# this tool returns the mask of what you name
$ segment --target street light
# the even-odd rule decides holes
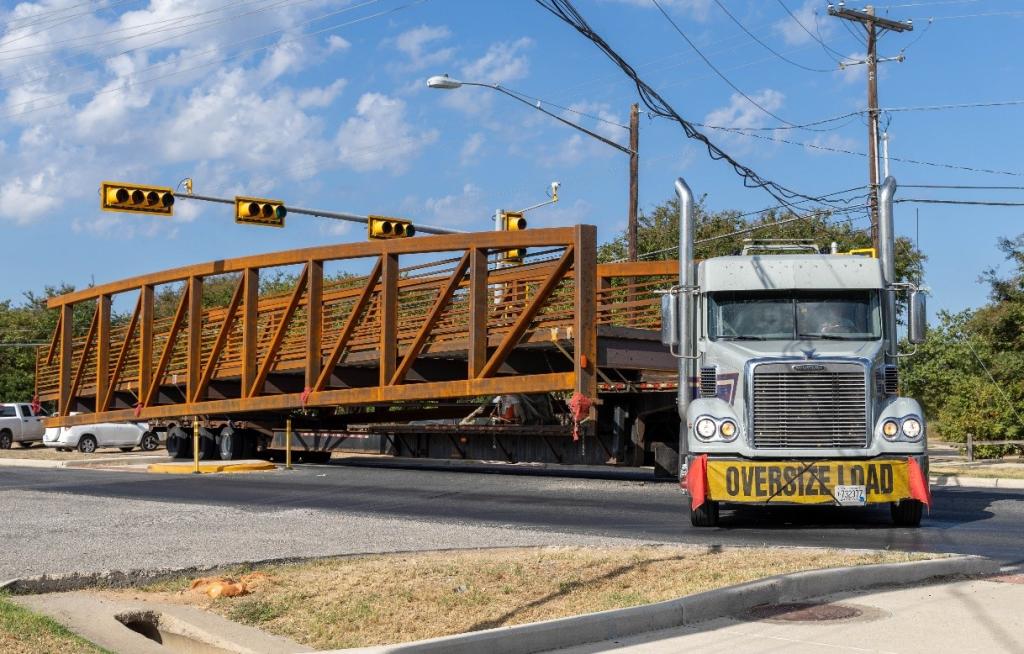
[[[491,84],[462,81],[451,78],[447,75],[437,75],[427,78],[427,86],[434,89],[451,90],[467,86],[473,86],[493,89],[504,94],[569,126],[630,156],[630,182],[629,215],[627,235],[629,261],[637,260],[637,221],[638,199],[638,138],[639,120],[638,105],[633,104],[631,108],[630,133],[630,147],[625,147],[543,108],[539,100],[534,103],[496,83]]]

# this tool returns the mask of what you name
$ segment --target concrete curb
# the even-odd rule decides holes
[[[799,600],[873,587],[913,584],[940,577],[989,575],[999,572],[1000,563],[983,557],[960,556],[916,562],[860,566],[793,573],[643,606],[599,612],[585,615],[388,646],[339,650],[333,650],[334,654],[433,654],[472,654],[484,651],[490,654],[529,654],[672,628],[737,614],[759,605]]]
[[[247,461],[207,462],[199,462],[197,471],[202,474],[229,473],[240,473],[277,470],[277,466],[273,463],[266,461],[245,460]],[[173,463],[154,463],[148,465],[147,471],[151,473],[166,474],[195,474],[197,468],[193,462],[175,462]]]
[[[78,469],[99,467],[118,466],[133,464],[144,464],[169,461],[168,456],[146,455],[136,455],[134,456],[123,456],[101,457],[86,459],[53,460],[8,458],[0,457],[0,467],[59,468]]]
[[[930,482],[933,488],[988,488],[1011,489],[1024,489],[1024,479],[970,477],[958,475],[950,475],[943,474],[930,476]]]

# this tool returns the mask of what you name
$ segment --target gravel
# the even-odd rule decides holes
[[[623,545],[650,542],[639,539],[610,537],[445,520],[430,521],[312,509],[252,510],[221,505],[160,502],[8,489],[3,493],[5,509],[0,526],[0,581],[31,575],[213,565],[281,558],[455,548],[544,545]]]

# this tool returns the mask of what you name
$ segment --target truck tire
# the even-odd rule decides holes
[[[690,519],[692,526],[699,527],[717,527],[719,523],[719,517],[720,513],[718,501],[706,500],[699,508],[690,510]]]
[[[96,451],[98,444],[96,438],[91,434],[83,434],[79,440],[77,448],[81,453],[93,453]]]
[[[219,454],[216,439],[213,433],[205,428],[201,428],[199,442],[199,460],[215,460],[219,458]]]
[[[221,429],[219,437],[219,455],[222,460],[237,460],[242,458],[244,442],[244,437],[242,433],[233,429],[232,427],[225,427]]]
[[[8,430],[0,431],[0,449],[10,449],[13,441],[12,433]]]
[[[919,527],[922,518],[923,510],[923,503],[917,500],[905,499],[898,502],[890,503],[891,517],[895,526],[906,527]]]

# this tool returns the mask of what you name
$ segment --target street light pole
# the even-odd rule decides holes
[[[466,86],[489,88],[502,93],[569,126],[630,156],[630,176],[627,238],[628,258],[634,262],[637,258],[637,222],[638,200],[638,160],[639,114],[638,105],[632,104],[630,119],[630,144],[628,148],[617,143],[543,108],[539,102],[535,104],[496,83],[492,84],[460,81],[444,75],[428,77],[427,84],[429,88],[451,90]]]

